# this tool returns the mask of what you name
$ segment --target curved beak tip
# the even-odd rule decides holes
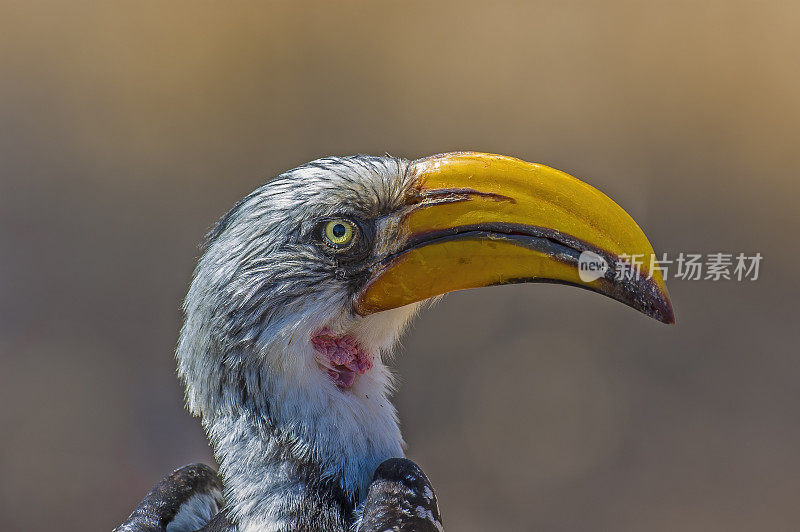
[[[670,301],[667,297],[649,304],[647,309],[643,310],[642,312],[662,323],[669,325],[674,325],[676,320],[674,311]]]
[[[673,325],[676,323],[676,319],[673,307],[669,296],[664,294],[658,302],[659,303],[656,314],[651,316],[659,321],[668,325]]]

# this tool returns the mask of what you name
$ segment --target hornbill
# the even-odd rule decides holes
[[[280,175],[245,197],[219,221],[209,234],[184,304],[185,319],[177,349],[178,374],[185,387],[188,409],[201,419],[219,464],[219,476],[205,465],[186,466],[160,482],[118,531],[191,530],[276,531],[442,531],[434,490],[420,468],[403,457],[404,444],[392,403],[393,376],[387,364],[398,337],[422,304],[450,291],[508,283],[547,282],[575,285],[612,297],[666,324],[675,320],[660,270],[648,261],[629,258],[653,256],[652,246],[632,218],[606,195],[564,172],[510,157],[458,151],[412,161],[391,157],[358,156],[321,158]],[[600,258],[604,265],[595,276],[583,276],[579,266],[584,252]],[[619,275],[625,265],[634,274]]]

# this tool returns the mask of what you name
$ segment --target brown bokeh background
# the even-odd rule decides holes
[[[108,530],[123,519],[154,482],[179,464],[212,460],[200,425],[184,411],[172,354],[181,320],[180,307],[204,231],[240,197],[283,170],[325,154],[388,153],[411,158],[460,148],[498,152],[548,164],[581,177],[615,198],[642,225],[658,252],[760,252],[764,257],[758,282],[669,280],[679,324],[667,327],[592,293],[558,286],[525,285],[456,293],[422,316],[406,337],[396,363],[403,382],[396,401],[412,456],[436,485],[449,531],[711,531],[796,530],[800,527],[800,463],[797,204],[800,160],[800,4],[793,2],[534,2],[530,3],[426,2],[30,2],[0,1],[0,529],[5,531]]]

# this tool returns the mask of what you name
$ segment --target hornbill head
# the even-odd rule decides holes
[[[321,479],[329,479],[354,505],[363,498],[375,468],[386,458],[402,455],[402,440],[390,402],[391,374],[384,362],[406,323],[423,302],[451,291],[491,285],[527,282],[553,282],[579,286],[611,297],[660,321],[672,324],[674,316],[660,271],[651,267],[652,246],[632,218],[602,192],[558,170],[504,156],[459,151],[410,161],[388,157],[361,156],[319,159],[290,171],[265,184],[239,202],[212,230],[185,303],[186,320],[177,352],[180,375],[186,386],[189,408],[201,417],[210,435],[231,497],[246,505],[249,465],[265,459],[259,453],[279,453],[276,446],[249,447],[241,441],[280,442],[294,469],[310,463]],[[602,259],[608,268],[592,278],[580,275],[579,259],[583,252]],[[632,255],[644,258],[633,265],[634,275],[615,275]]]

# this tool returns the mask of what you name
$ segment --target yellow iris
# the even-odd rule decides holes
[[[337,247],[343,247],[348,245],[354,238],[354,228],[352,223],[346,220],[340,219],[336,219],[327,223],[325,227],[325,237],[330,243]]]

